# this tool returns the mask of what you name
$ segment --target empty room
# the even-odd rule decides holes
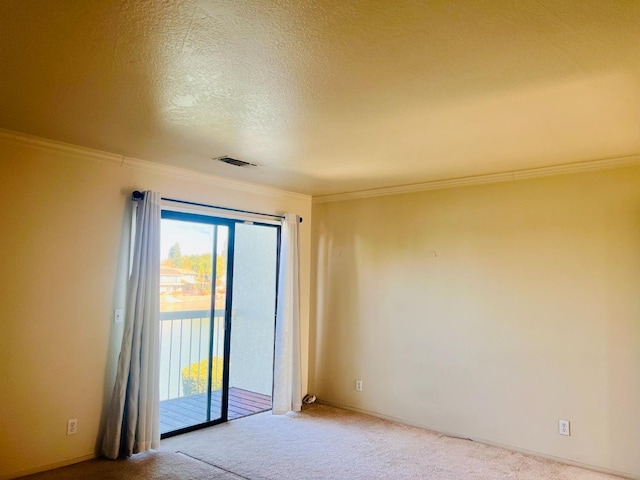
[[[640,476],[640,1],[416,1],[0,0],[0,186],[3,314],[0,323],[0,480],[30,476],[34,479],[93,478],[337,479],[364,478],[604,480]]]

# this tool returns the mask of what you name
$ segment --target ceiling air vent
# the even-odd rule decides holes
[[[256,167],[257,165],[252,163],[233,158],[232,158],[228,156],[223,156],[219,157],[216,157],[212,159],[218,161],[231,165],[239,167]]]

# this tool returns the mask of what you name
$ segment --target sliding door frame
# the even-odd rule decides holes
[[[217,263],[217,228],[214,240],[214,249],[212,275],[212,288],[210,316],[209,366],[207,384],[207,421],[161,434],[162,439],[223,423],[228,422],[230,364],[231,350],[232,317],[233,297],[233,275],[235,260],[235,224],[249,224],[268,227],[276,229],[276,267],[274,314],[274,326],[277,318],[277,294],[278,296],[281,239],[281,225],[273,223],[267,223],[230,218],[220,217],[204,214],[179,211],[164,206],[161,211],[161,219],[173,220],[228,227],[228,236],[226,273],[227,277],[225,297],[223,371],[222,384],[221,417],[211,421],[211,399],[213,348],[213,333],[215,313],[215,283]],[[273,340],[274,360],[275,358],[275,335]]]

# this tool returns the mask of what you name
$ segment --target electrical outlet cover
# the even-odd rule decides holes
[[[558,429],[559,427],[559,432],[561,435],[570,436],[570,422],[567,420],[559,420]]]
[[[67,423],[67,435],[73,435],[77,433],[77,419],[69,419]]]

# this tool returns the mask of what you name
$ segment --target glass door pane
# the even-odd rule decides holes
[[[224,326],[226,293],[229,226],[188,221],[188,215],[184,215],[185,219],[166,218],[163,211],[161,239],[160,320],[160,403],[161,430],[163,434],[217,420],[222,418],[222,390],[224,347]]]
[[[238,223],[235,225],[234,246],[233,285],[233,301],[231,311],[231,328],[228,406],[228,418],[232,419],[270,409],[273,381],[273,369],[278,235],[278,227]]]

